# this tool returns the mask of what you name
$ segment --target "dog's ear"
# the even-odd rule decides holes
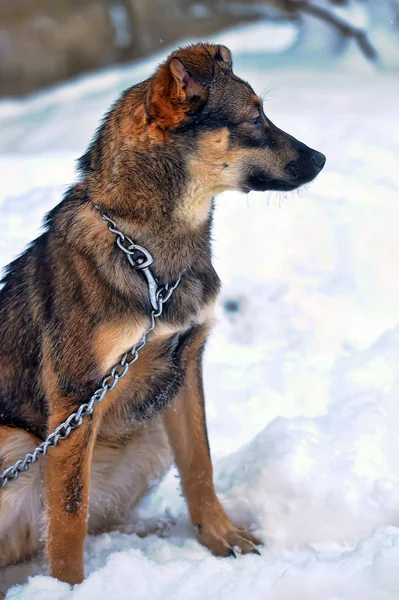
[[[205,91],[209,86],[213,79],[214,75],[214,64],[210,56],[206,56],[201,58],[206,58],[197,65],[189,56],[185,61],[183,57],[173,57],[169,62],[169,69],[172,77],[173,77],[176,90],[176,96],[180,101],[188,103],[196,97],[206,97]]]
[[[230,50],[226,46],[220,45],[213,45],[208,48],[215,62],[225,71],[231,72],[233,65],[232,56]]]
[[[205,103],[209,94],[209,87],[213,80],[215,72],[215,59],[204,44],[197,45],[176,50],[158,70],[153,79],[147,105],[150,124],[155,122],[164,131],[180,124],[186,116],[196,114]]]

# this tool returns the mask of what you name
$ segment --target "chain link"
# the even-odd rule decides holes
[[[110,217],[103,213],[102,218],[107,222],[109,231],[117,236],[116,244],[123,251],[132,267],[137,270],[141,270],[147,281],[150,301],[153,309],[158,310],[158,306],[157,295],[159,291],[157,282],[150,268],[153,261],[152,255],[143,247],[133,242],[131,238],[121,232],[117,227],[116,223]],[[97,205],[95,209],[100,210],[100,209]]]
[[[62,423],[38,446],[0,474],[0,489],[4,488],[9,482],[18,479],[20,473],[27,472],[31,464],[36,462],[41,455],[46,456],[48,449],[56,447],[60,440],[66,440],[72,432],[83,424],[83,419],[93,414],[95,405],[101,402],[109,391],[113,390],[121,379],[126,376],[130,367],[137,361],[140,352],[148,342],[147,337],[155,329],[156,319],[162,315],[164,305],[169,299],[181,281],[181,276],[175,282],[158,288],[158,284],[149,267],[153,261],[151,254],[144,248],[136,244],[118,229],[116,223],[103,212],[101,217],[107,222],[109,231],[117,236],[116,242],[118,247],[125,253],[132,267],[143,272],[147,280],[152,308],[150,315],[150,324],[143,334],[139,342],[126,352],[118,363],[112,369],[109,375],[104,377],[99,388],[94,392],[89,401],[81,404],[76,412],[71,413],[67,419]]]

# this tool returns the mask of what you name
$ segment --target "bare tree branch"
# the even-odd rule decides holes
[[[340,31],[344,36],[352,38],[356,40],[361,50],[368,59],[373,61],[377,60],[378,56],[377,52],[364,31],[353,26],[333,14],[326,9],[312,4],[306,0],[289,0],[293,10],[300,12],[306,12],[313,15],[322,20],[330,24]]]
[[[350,38],[355,39],[360,49],[369,60],[374,61],[378,60],[378,54],[376,50],[369,40],[365,31],[355,27],[326,8],[312,4],[309,0],[263,0],[263,4],[254,3],[254,4],[243,1],[227,2],[216,3],[211,0],[208,0],[208,5],[211,10],[216,13],[240,14],[252,18],[260,17],[272,20],[286,19],[295,20],[299,20],[302,14],[306,13],[310,14],[332,26],[344,36]],[[348,0],[329,0],[331,5],[343,6],[348,4]],[[393,6],[398,6],[399,0],[389,0]],[[271,12],[267,13],[268,7]]]

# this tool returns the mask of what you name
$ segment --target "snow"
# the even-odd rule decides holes
[[[266,91],[265,110],[276,124],[327,155],[327,166],[318,179],[304,191],[290,195],[225,193],[217,199],[214,236],[215,263],[223,282],[216,328],[207,347],[205,369],[208,420],[217,492],[229,514],[238,524],[249,526],[266,541],[261,556],[216,559],[195,540],[174,470],[142,504],[131,519],[166,523],[166,536],[140,539],[134,534],[116,532],[86,539],[85,559],[87,579],[74,589],[48,577],[40,560],[6,569],[1,578],[8,584],[23,579],[28,572],[36,574],[27,584],[10,588],[6,600],[77,600],[89,598],[194,600],[250,598],[277,600],[393,600],[399,596],[399,314],[399,238],[397,234],[399,177],[397,168],[399,119],[396,102],[399,86],[396,74],[374,72],[361,61],[341,60],[333,67],[282,66],[267,69],[252,41],[256,32],[252,26],[234,38],[236,72],[249,81],[259,93]],[[145,78],[159,60],[160,55],[137,64],[85,77],[24,100],[0,102],[0,180],[1,264],[6,264],[39,232],[43,214],[61,199],[63,191],[74,178],[74,162],[87,145],[99,119],[121,89]]]

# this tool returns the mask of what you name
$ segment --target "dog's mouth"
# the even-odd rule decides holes
[[[252,167],[246,174],[245,180],[243,182],[241,188],[244,193],[251,191],[277,191],[288,192],[296,189],[303,185],[311,182],[318,175],[325,165],[326,160],[324,155],[316,151],[310,151],[299,158],[301,160],[292,161],[285,166],[284,173],[287,177],[282,179],[271,178],[266,171],[258,167]]]
[[[244,193],[248,193],[251,191],[286,191],[284,192],[292,191],[299,187],[299,186],[303,184],[298,182],[294,183],[290,183],[285,181],[273,179],[259,179],[256,181],[246,182],[242,185],[241,189]]]

